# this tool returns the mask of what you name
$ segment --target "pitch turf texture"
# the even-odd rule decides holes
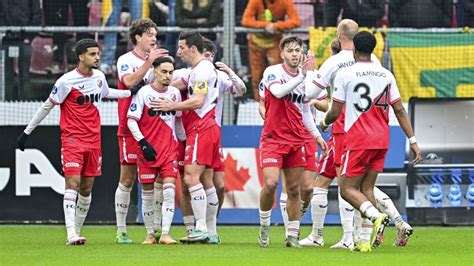
[[[86,246],[65,246],[65,230],[64,226],[32,225],[0,225],[0,265],[146,265],[284,265],[288,266],[297,265],[406,265],[474,265],[474,227],[416,227],[407,247],[400,248],[392,246],[395,236],[395,228],[387,228],[385,240],[381,247],[369,253],[359,253],[346,250],[333,250],[328,247],[337,242],[341,235],[341,228],[335,226],[325,227],[325,247],[306,247],[302,249],[292,249],[284,247],[283,228],[271,226],[271,241],[269,249],[260,248],[257,243],[258,226],[220,226],[219,230],[222,240],[222,245],[208,245],[202,244],[184,245],[180,244],[172,246],[156,245],[146,246],[140,244],[146,234],[143,226],[129,226],[129,235],[136,243],[129,245],[119,245],[114,243],[115,231],[114,226],[100,226],[86,225],[83,230],[83,234],[88,240]],[[172,228],[171,235],[177,239],[184,235],[184,228],[176,226]],[[302,236],[306,236],[311,229],[308,225],[302,228]]]

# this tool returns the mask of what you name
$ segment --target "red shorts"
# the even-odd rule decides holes
[[[341,157],[344,152],[344,147],[345,133],[336,133],[332,135],[335,149],[334,152],[334,162],[336,167],[340,167],[342,163]]]
[[[178,168],[179,172],[184,172],[184,167],[185,149],[186,145],[185,141],[178,141],[177,150],[177,158]]]
[[[286,168],[297,167],[306,167],[305,149],[304,145],[296,146],[292,146],[288,144],[266,143],[262,143],[261,146],[260,160],[260,164],[261,168],[272,167]]]
[[[141,184],[145,184],[154,183],[157,176],[159,176],[162,178],[171,177],[176,179],[178,171],[177,167],[177,163],[174,159],[174,161],[169,161],[163,164],[162,166],[158,167],[148,167],[138,166],[138,177],[139,181]]]
[[[132,135],[127,135],[125,136],[118,136],[119,151],[120,157],[120,164],[123,165],[132,165],[136,164],[137,160],[137,153],[138,143],[134,138]]]
[[[218,167],[214,168],[214,172],[225,172],[225,160],[222,147],[220,147],[219,150],[219,163]]]
[[[73,175],[77,175],[91,177],[101,176],[101,170],[102,162],[101,149],[96,149],[88,148],[77,146],[68,146],[66,147],[62,147],[61,152],[61,157],[63,168],[63,172],[65,176]]]
[[[346,177],[356,177],[365,175],[369,170],[371,170],[379,173],[383,171],[385,158],[388,150],[386,149],[374,149],[370,150],[348,150],[343,153],[342,160],[344,162],[342,166],[341,175],[346,175]]]
[[[327,153],[325,156],[321,156],[319,160],[318,167],[318,171],[319,175],[320,175],[327,178],[334,179],[337,175],[335,166],[334,162],[335,152],[335,146],[334,139],[333,135],[331,135],[327,143]]]
[[[221,145],[221,131],[217,125],[214,125],[203,130],[196,130],[192,132],[187,136],[185,152],[184,165],[196,163],[199,165],[204,165],[208,168],[215,168],[219,167],[220,161],[219,149]]]
[[[312,140],[305,143],[305,147],[306,165],[305,170],[307,171],[311,171],[316,172],[318,167],[317,157],[318,151],[318,145],[316,141]]]

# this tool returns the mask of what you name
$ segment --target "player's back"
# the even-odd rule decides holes
[[[265,118],[262,133],[262,142],[272,142],[290,144],[304,144],[304,138],[307,133],[306,127],[305,129],[302,116],[303,108],[303,104],[306,104],[303,84],[298,85],[292,92],[281,98],[275,97],[270,91],[271,86],[278,83],[283,84],[294,78],[298,78],[302,74],[291,73],[286,70],[283,64],[278,64],[268,67],[265,71],[263,76],[265,80],[264,82],[265,96]]]
[[[126,90],[131,88],[127,88],[123,81],[124,77],[131,74],[141,67],[144,63],[146,59],[138,54],[133,50],[126,53],[119,57],[117,61],[118,82],[118,89],[122,89]],[[128,98],[118,99],[118,108],[119,120],[118,135],[123,136],[130,133],[127,124],[127,112],[131,101],[131,97]],[[151,67],[144,76],[143,81],[147,84],[153,82],[154,78],[153,71],[153,67]]]
[[[338,74],[334,82],[334,101],[345,102],[345,126],[346,138],[345,145],[349,150],[364,149],[387,149],[389,144],[389,105],[390,105],[400,100],[400,95],[393,75],[386,69],[375,63],[369,62],[358,62],[353,65],[342,70]]]

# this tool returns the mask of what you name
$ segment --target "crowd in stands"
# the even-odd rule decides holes
[[[378,27],[385,26],[394,27],[427,28],[436,27],[445,28],[474,26],[474,0],[241,0],[235,1],[237,26],[266,29],[264,33],[250,34],[246,37],[237,36],[237,43],[249,50],[248,64],[252,71],[252,84],[255,88],[266,65],[280,62],[280,57],[273,52],[285,32],[294,28],[313,26],[336,26],[339,21],[345,18],[353,19],[362,27]],[[1,0],[0,5],[0,26],[128,26],[130,21],[138,18],[149,17],[159,26],[178,26],[188,28],[212,27],[223,25],[223,0],[50,0]],[[73,38],[77,40],[88,37],[93,33],[45,33],[3,32],[2,49],[19,42],[20,56],[33,57],[32,62],[24,62],[11,56],[6,65],[7,72],[25,78],[29,73],[42,74],[60,74],[68,70],[68,65],[76,64],[72,48]],[[126,35],[111,32],[99,36],[105,47],[102,52],[100,69],[109,76],[116,76],[115,64],[117,56],[130,48]],[[160,46],[169,50],[171,55],[175,55],[177,34],[169,32],[159,36]],[[219,34],[209,33],[203,35],[214,41],[219,46]],[[35,44],[42,49],[39,58],[35,58]],[[309,36],[302,34],[303,39],[307,41]],[[259,98],[257,93],[249,97]],[[245,64],[248,58],[242,58]]]

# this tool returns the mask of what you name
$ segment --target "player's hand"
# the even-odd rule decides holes
[[[415,165],[421,162],[421,152],[417,144],[418,143],[414,143],[410,145],[410,147],[413,152],[415,156],[414,161],[413,159],[413,164]]]
[[[219,70],[220,70],[226,73],[227,74],[233,73],[233,70],[230,68],[225,64],[221,62],[216,62],[215,65],[218,69]]]
[[[157,153],[156,152],[152,145],[144,138],[139,141],[140,146],[144,156],[147,161],[155,161]]]
[[[142,80],[141,82],[130,89],[131,93],[131,96],[135,95],[145,84],[146,83]]]
[[[271,23],[269,24],[265,27],[265,31],[272,34],[278,34],[279,32],[276,28],[274,24],[275,23]]]
[[[327,145],[325,141],[322,137],[323,136],[318,136],[317,138],[316,136],[316,141],[321,148],[322,151],[324,156],[327,155]]]
[[[303,75],[306,75],[307,71],[314,71],[315,67],[315,61],[313,53],[310,51],[308,51],[308,53],[304,62],[303,61],[302,71]]]
[[[18,148],[22,151],[24,151],[25,147],[25,143],[29,135],[24,132],[17,138],[17,142]]]
[[[324,125],[323,122],[324,121],[321,121],[319,126],[320,128],[323,132],[327,132],[329,127],[328,125]]]
[[[169,55],[168,54],[168,50],[161,48],[153,48],[155,49],[151,49],[147,57],[147,61],[149,61],[152,63],[157,59],[161,57]]]
[[[150,108],[151,106],[153,110],[158,111],[165,111],[163,112],[171,111],[174,109],[172,108],[173,102],[168,99],[166,99],[162,97],[159,97],[161,98],[151,100],[150,104]]]

